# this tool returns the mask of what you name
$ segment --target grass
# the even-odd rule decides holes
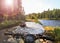
[[[4,21],[1,23],[0,24],[0,29],[7,28],[14,27],[12,26],[16,26],[21,22],[19,21],[13,21],[9,20],[11,21]]]
[[[46,34],[51,36],[55,39],[55,43],[60,43],[60,27],[44,27],[46,31],[45,35]]]

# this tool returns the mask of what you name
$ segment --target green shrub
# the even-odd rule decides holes
[[[54,35],[55,33],[55,40],[60,41],[60,28],[55,28],[54,33],[55,31]]]
[[[55,39],[55,43],[60,43],[59,40],[60,42],[60,27],[56,27],[54,30],[50,30],[45,33]]]
[[[49,34],[53,37],[54,37],[55,41],[55,43],[59,43],[60,39],[60,27],[58,27],[53,30],[55,31],[50,31],[53,33]]]
[[[4,28],[8,28],[13,26],[17,26],[20,22],[21,21],[13,21],[9,20],[11,21],[5,21],[1,23],[0,24],[0,29]]]

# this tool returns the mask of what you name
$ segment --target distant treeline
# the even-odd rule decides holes
[[[37,19],[35,18],[40,19],[49,19],[60,20],[60,9],[56,9],[50,10],[48,8],[48,10],[41,13],[33,13],[26,15],[26,19]]]

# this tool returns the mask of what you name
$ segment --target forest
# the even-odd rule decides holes
[[[54,20],[60,20],[60,9],[56,9],[50,10],[49,9],[46,11],[44,11],[40,13],[33,13],[26,15],[26,19],[35,19],[35,18],[39,19],[43,19]]]

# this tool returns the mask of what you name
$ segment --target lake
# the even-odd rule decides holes
[[[55,26],[53,27],[57,26],[60,26],[60,20],[39,20],[43,25],[44,26]]]
[[[60,26],[60,20],[39,20],[43,25],[44,26]]]

